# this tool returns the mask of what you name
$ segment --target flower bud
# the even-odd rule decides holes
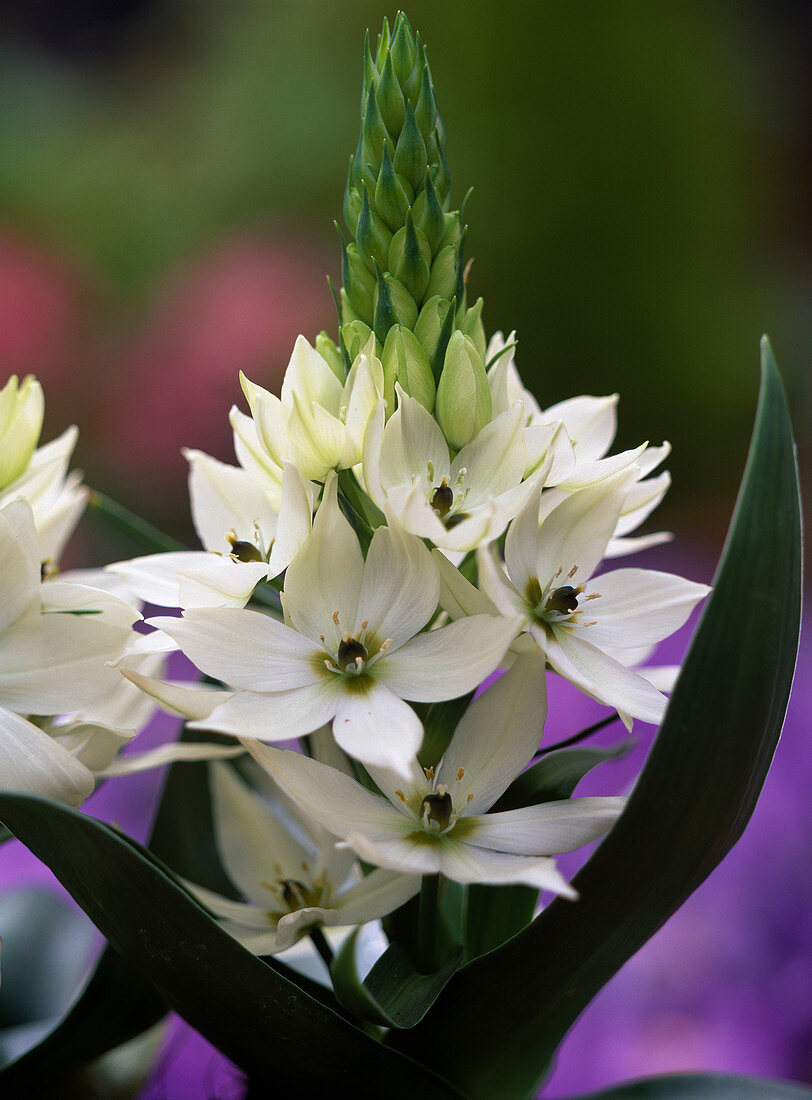
[[[377,167],[380,163],[383,146],[389,134],[378,109],[376,98],[376,86],[373,82],[370,86],[362,121],[362,142],[364,162]]]
[[[450,301],[439,296],[434,296],[426,301],[422,307],[416,324],[413,328],[414,333],[430,361],[434,358],[449,313]]]
[[[377,89],[377,104],[381,118],[390,136],[396,140],[401,131],[404,122],[406,111],[406,103],[394,69],[391,50],[386,59]]]
[[[40,436],[44,413],[44,399],[40,383],[28,375],[19,386],[17,376],[13,374],[0,393],[0,488],[7,486],[24,472],[30,461]]]
[[[315,344],[316,350],[328,364],[333,372],[342,384],[344,383],[346,376],[344,361],[338,347],[324,330],[316,337]]]
[[[486,356],[487,343],[481,314],[484,304],[484,300],[481,296],[465,313],[460,329],[463,333],[471,338],[478,352],[484,361]]]
[[[472,340],[457,330],[449,340],[436,397],[435,414],[450,446],[458,451],[476,435],[491,420],[492,414],[491,396],[483,361]]]
[[[354,320],[346,324],[343,324],[340,329],[340,338],[350,363],[354,362],[357,357],[367,345],[372,334],[371,328],[360,320]]]
[[[360,251],[364,258],[369,258],[385,268],[388,258],[388,252],[392,237],[392,233],[381,218],[371,210],[368,193],[364,190],[357,232],[357,240]]]
[[[367,322],[371,322],[375,287],[375,278],[370,272],[362,257],[358,246],[354,241],[343,248],[342,269],[343,287],[354,313]]]
[[[390,229],[396,230],[404,225],[413,195],[412,190],[404,179],[395,173],[387,144],[383,150],[381,166],[375,189],[375,204],[379,213]]]
[[[425,291],[427,297],[438,295],[444,298],[451,298],[456,292],[458,277],[458,248],[452,244],[448,244],[439,251],[432,265],[429,281]]]
[[[393,414],[395,407],[395,382],[399,383],[404,392],[419,402],[427,411],[432,412],[435,398],[435,384],[428,358],[413,333],[401,325],[395,325],[390,330],[385,342],[381,358],[384,374],[384,395],[387,406],[387,416]]]
[[[410,211],[407,215],[405,226],[396,232],[390,245],[388,260],[389,271],[404,285],[416,302],[421,302],[430,279],[431,261],[431,250],[423,233],[415,227]]]
[[[393,324],[400,323],[410,329],[414,328],[418,315],[417,306],[411,294],[401,282],[388,273],[384,275],[379,273],[378,283],[375,294],[374,330],[378,339],[384,341]]]
[[[417,189],[424,179],[428,161],[427,156],[426,145],[415,120],[414,112],[410,102],[407,106],[405,121],[396,145],[393,161],[393,165],[396,172],[405,177],[413,189]]]
[[[416,197],[412,208],[412,212],[416,225],[426,237],[433,256],[437,251],[441,240],[445,232],[445,218],[428,170],[427,170],[424,187]]]

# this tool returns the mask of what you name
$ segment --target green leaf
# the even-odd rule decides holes
[[[399,944],[393,942],[376,962],[363,982],[358,976],[355,961],[356,930],[347,940],[334,960],[331,973],[338,996],[350,1011],[375,1024],[402,1029],[414,1027],[425,1015],[462,961],[462,949],[458,949],[454,955],[437,970],[429,974],[422,974],[416,971],[408,954]]]
[[[359,1095],[412,1098],[417,1090],[425,1097],[447,1098],[456,1092],[423,1067],[383,1047],[309,996],[245,949],[219,927],[195,901],[154,863],[148,851],[104,824],[51,801],[24,795],[0,793],[0,818],[35,855],[46,863],[116,950],[124,954],[171,1007],[249,1074],[274,1080],[277,1089],[311,1090],[344,1088]]]
[[[628,753],[635,743],[633,738],[628,738],[617,745],[606,748],[590,747],[565,749],[551,753],[534,764],[515,779],[492,808],[493,812],[507,810],[549,801],[562,800],[570,797],[578,783],[591,769],[608,760],[619,758]]]
[[[797,650],[800,619],[801,538],[797,475],[790,424],[782,385],[767,341],[762,345],[762,386],[752,443],[740,493],[716,581],[661,728],[623,815],[574,881],[582,897],[575,904],[557,898],[529,927],[500,948],[459,971],[419,1028],[392,1037],[398,1049],[415,1052],[477,1098],[530,1096],[545,1072],[553,1052],[580,1012],[602,987],[690,895],[738,840],[753,810],[777,744],[787,704]]]
[[[519,932],[533,919],[539,891],[532,887],[521,885],[505,885],[497,886],[473,884],[468,889],[466,935],[466,961],[470,961],[494,949]]]
[[[115,501],[94,489],[88,496],[88,512],[97,515],[115,529],[127,536],[147,553],[169,552],[189,549],[177,540],[165,534],[148,522]]]
[[[812,1089],[792,1082],[716,1074],[682,1074],[655,1077],[624,1084],[608,1090],[583,1096],[578,1100],[803,1100],[812,1096]]]

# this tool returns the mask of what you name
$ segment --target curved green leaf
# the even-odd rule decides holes
[[[655,1077],[624,1084],[608,1090],[583,1096],[577,1100],[808,1100],[812,1095],[812,1089],[792,1082],[768,1080],[756,1078],[715,1074],[682,1074]]]
[[[752,812],[777,744],[789,695],[798,642],[800,618],[801,539],[797,476],[790,424],[781,382],[767,340],[762,344],[762,385],[753,439],[740,493],[716,582],[654,746],[621,818],[574,881],[582,898],[575,904],[557,898],[530,926],[501,947],[459,971],[418,1029],[391,1037],[398,1050],[414,1051],[476,1097],[521,1097],[531,1094],[546,1070],[553,1051],[581,1011],[623,963],[637,951],[700,884],[736,842]]]
[[[273,1079],[276,1089],[343,1089],[357,1096],[376,1096],[446,1098],[460,1094],[423,1067],[381,1045],[307,995],[228,936],[188,894],[156,865],[148,851],[104,824],[49,800],[18,794],[0,793],[0,818],[57,876],[116,950],[124,954],[171,1007],[251,1076]]]
[[[627,738],[618,744],[607,748],[593,747],[570,748],[552,752],[522,772],[510,785],[492,808],[492,812],[514,809],[520,807],[569,798],[582,778],[595,767],[608,760],[622,758],[635,744],[634,738]]]

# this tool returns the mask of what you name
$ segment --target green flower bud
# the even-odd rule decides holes
[[[445,435],[450,447],[458,451],[475,436],[492,419],[492,406],[490,390],[483,361],[472,340],[458,330],[450,338],[436,395],[435,416]]]
[[[410,329],[414,329],[418,314],[417,306],[412,296],[403,284],[389,273],[380,273],[375,295],[374,331],[379,340],[384,341],[393,324],[400,323]]]
[[[340,340],[350,364],[354,361],[368,343],[373,331],[369,326],[358,320],[355,320],[340,326]],[[341,378],[344,380],[344,373]]]
[[[324,330],[316,337],[315,346],[316,350],[328,364],[333,372],[342,384],[346,381],[346,372],[343,357],[338,347]]]
[[[401,325],[396,325],[388,332],[381,358],[384,374],[384,394],[387,405],[387,417],[395,410],[395,382],[399,383],[402,389],[426,408],[431,413],[433,409],[435,398],[435,382],[428,359],[414,334]]]
[[[425,302],[421,309],[417,322],[413,329],[415,335],[430,361],[434,358],[450,309],[450,302],[438,296],[434,296]]]
[[[426,145],[415,120],[414,111],[410,102],[407,106],[404,124],[397,142],[393,159],[393,165],[396,172],[405,177],[413,189],[417,189],[424,179],[427,163],[427,156]]]
[[[413,71],[417,60],[417,56],[412,29],[404,12],[398,12],[393,27],[392,38],[389,50],[389,57],[393,63],[394,71],[400,84],[405,85]]]
[[[466,311],[460,328],[463,333],[471,338],[478,352],[484,361],[486,353],[487,343],[481,315],[484,304],[484,300],[481,296],[475,304]]]
[[[444,226],[438,249],[439,250],[450,246],[458,250],[462,241],[464,231],[460,212],[454,212],[443,214],[444,222]]]
[[[41,384],[31,376],[26,376],[20,385],[16,375],[12,375],[0,392],[0,488],[4,488],[17,479],[28,467],[38,442],[44,418],[44,399]]]
[[[437,114],[435,98],[427,65],[423,70],[419,95],[415,109],[415,120],[428,146],[431,139],[434,134]]]
[[[346,323],[361,319],[351,304],[348,296],[346,290],[342,287],[339,293],[338,300],[338,305],[339,313],[342,323]]]
[[[403,284],[417,303],[421,301],[429,282],[431,267],[431,250],[423,233],[415,227],[411,212],[406,217],[406,225],[395,234],[390,245],[388,260],[389,271]]]
[[[343,248],[342,276],[344,285],[343,289],[355,313],[369,324],[372,320],[372,316],[375,287],[375,279],[364,262],[357,244],[353,242]]]
[[[375,204],[379,213],[393,232],[404,225],[409,207],[413,197],[413,191],[407,182],[394,171],[387,143],[383,148],[381,167],[375,189]]]
[[[376,166],[380,165],[381,156],[384,143],[388,136],[388,132],[378,109],[376,98],[376,86],[373,82],[370,86],[362,123],[362,144],[364,162]]]
[[[424,187],[416,197],[412,208],[412,212],[416,225],[425,236],[429,244],[432,255],[436,254],[441,240],[445,232],[445,218],[427,168]]]
[[[393,57],[391,49],[383,68],[377,90],[376,98],[379,112],[385,126],[392,139],[396,140],[401,131],[404,122],[406,111],[406,102],[394,70]]]
[[[458,277],[458,249],[452,244],[448,244],[439,251],[432,265],[430,278],[424,294],[428,297],[438,295],[445,298],[450,298],[456,293]]]
[[[381,218],[371,210],[368,193],[364,191],[357,232],[357,240],[360,251],[365,260],[370,259],[370,267],[375,261],[384,269],[388,259],[388,252],[392,237],[392,233]]]

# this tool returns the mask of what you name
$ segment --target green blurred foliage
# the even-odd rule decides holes
[[[446,124],[454,203],[475,186],[468,208],[471,299],[485,295],[485,329],[518,330],[520,370],[545,404],[578,393],[621,392],[619,445],[669,438],[674,445],[671,520],[683,504],[716,533],[725,525],[746,450],[757,390],[759,335],[769,330],[780,362],[799,398],[810,348],[800,309],[809,267],[797,240],[791,175],[795,153],[792,81],[779,32],[762,22],[759,5],[632,0],[623,4],[413,0],[406,12],[427,43],[439,104]],[[279,0],[273,3],[191,1],[159,4],[133,25],[126,48],[112,59],[77,66],[7,40],[0,60],[0,217],[73,256],[97,275],[112,312],[136,312],[162,275],[228,231],[281,225],[335,251],[332,220],[339,217],[347,157],[355,145],[359,113],[362,31],[396,10],[375,0]]]

